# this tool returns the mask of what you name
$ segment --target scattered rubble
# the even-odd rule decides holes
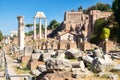
[[[49,59],[45,62],[46,67],[48,72],[52,71],[53,72],[55,70],[68,70],[69,68],[69,71],[72,67],[72,66],[69,61],[70,60],[64,59],[51,59],[53,58]]]
[[[75,49],[70,49],[66,51],[65,54],[68,59],[74,59],[79,58],[82,54],[83,52],[79,50]]]

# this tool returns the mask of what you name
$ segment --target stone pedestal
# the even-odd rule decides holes
[[[112,41],[106,41],[104,44],[103,50],[108,53],[109,51],[114,50],[114,46]]]

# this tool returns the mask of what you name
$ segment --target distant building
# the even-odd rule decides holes
[[[76,37],[77,37],[74,33],[64,32],[59,32],[58,36],[57,34],[57,39],[61,41],[71,41],[72,43],[76,43]]]
[[[95,23],[96,20],[100,18],[105,18],[106,19],[110,16],[111,16],[113,12],[106,12],[98,10],[91,10],[89,16],[89,26],[90,24],[89,29],[89,34],[93,32],[93,27]]]
[[[112,15],[112,12],[102,12],[99,10],[91,10],[89,14],[84,14],[83,11],[78,11],[80,12],[75,11],[65,12],[64,17],[63,26],[65,27],[64,31],[67,32],[73,32],[77,34],[78,35],[85,35],[83,36],[89,38],[89,37],[93,32],[93,27],[96,20],[100,18],[107,18]]]
[[[11,38],[12,37],[16,36],[17,38],[18,34],[18,31],[11,31],[10,34]]]

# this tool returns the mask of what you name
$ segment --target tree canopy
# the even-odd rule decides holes
[[[114,13],[115,20],[118,24],[119,26],[116,31],[117,35],[117,41],[120,42],[120,34],[119,36],[120,30],[120,0],[113,0],[112,9]]]
[[[112,9],[114,13],[116,23],[117,21],[120,27],[120,0],[114,0],[113,2]]]
[[[105,11],[111,11],[111,8],[109,4],[99,3],[101,2],[97,3],[96,5],[92,6],[85,10],[84,11],[83,9],[84,13],[88,13],[92,10],[96,10]]]
[[[2,41],[3,37],[1,30],[0,31],[0,41]]]
[[[101,18],[97,20],[96,19],[93,29],[94,31],[92,35],[91,34],[90,42],[98,45],[99,43],[102,39],[101,40],[100,36],[102,33],[103,28],[105,27],[107,23],[105,19]]]
[[[53,20],[52,20],[48,26],[48,30],[54,29],[58,27],[60,24],[61,23],[58,23],[55,19]]]

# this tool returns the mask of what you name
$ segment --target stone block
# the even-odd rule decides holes
[[[33,70],[31,71],[33,75],[38,76],[42,73],[38,70]]]
[[[41,53],[36,53],[32,54],[32,60],[39,60],[41,55]]]
[[[93,58],[91,56],[87,55],[84,59],[85,62],[92,64],[93,60]]]
[[[50,58],[52,59],[48,59],[45,63],[47,70],[48,71],[52,72],[51,71],[53,72],[55,70],[70,70],[72,67],[71,62],[70,64],[69,60],[63,59],[54,59]]]
[[[46,72],[47,70],[45,65],[40,65],[36,68],[41,72]]]
[[[29,63],[29,62],[31,58],[31,56],[22,56],[21,59],[22,63]]]
[[[51,54],[49,53],[42,53],[40,59],[41,61],[45,61],[50,58],[51,58]]]
[[[46,63],[40,61],[34,61],[30,62],[29,68],[31,69],[29,70],[34,70],[38,67],[36,66],[43,65]]]
[[[68,59],[70,59],[79,58],[82,54],[83,52],[79,50],[75,49],[70,49],[66,51],[65,54]]]
[[[103,47],[105,48],[103,48],[105,52],[109,53],[109,51],[114,50],[115,50],[114,47],[114,45],[112,41],[107,41],[103,44],[105,45]]]
[[[78,61],[80,62],[71,62],[72,68],[79,68],[84,69],[85,67],[84,62],[82,61]]]
[[[32,47],[30,46],[25,46],[24,51],[24,55],[27,56],[31,56],[33,51]]]
[[[102,50],[98,49],[100,48],[95,48],[93,52],[94,57],[96,57],[103,58],[103,54]]]
[[[105,63],[104,59],[100,58],[95,58],[92,62],[92,63],[91,67],[94,72],[101,72],[105,71]]]

